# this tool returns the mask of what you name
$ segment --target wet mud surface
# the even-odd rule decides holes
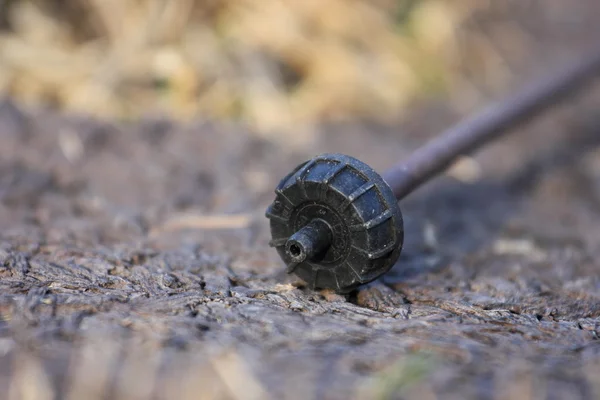
[[[347,296],[311,291],[292,276],[284,276],[282,263],[269,245],[268,223],[263,214],[278,180],[299,163],[317,153],[333,151],[354,155],[380,171],[408,153],[455,118],[442,112],[435,122],[408,125],[406,131],[363,125],[326,127],[310,146],[296,150],[258,138],[235,126],[201,123],[184,126],[155,119],[128,126],[38,111],[26,113],[5,100],[0,105],[0,390],[12,394],[25,389],[75,398],[144,398],[143,393],[162,393],[168,398],[408,398],[583,398],[600,397],[600,234],[600,123],[592,105],[563,108],[477,155],[476,161],[434,182],[400,204],[406,219],[406,246],[399,262],[384,278]]]

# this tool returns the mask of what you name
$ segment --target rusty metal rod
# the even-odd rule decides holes
[[[600,48],[583,60],[575,63],[550,76],[538,84],[488,108],[474,117],[464,121],[444,132],[411,155],[408,159],[396,164],[383,173],[383,177],[392,189],[398,201],[429,180],[449,167],[458,157],[472,152],[490,141],[510,132],[515,127],[536,116],[586,84],[600,69]]]

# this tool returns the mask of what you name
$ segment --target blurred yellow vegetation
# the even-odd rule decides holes
[[[446,77],[445,68],[451,59],[455,28],[469,11],[468,1],[422,0],[34,0],[0,0],[5,27],[0,32],[0,91],[27,103],[46,104],[105,117],[134,118],[161,112],[177,118],[207,117],[244,120],[260,131],[270,131],[322,121],[361,117],[383,120],[398,117],[406,103],[421,93],[443,88]]]

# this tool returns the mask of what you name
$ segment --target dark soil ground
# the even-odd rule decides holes
[[[167,398],[171,399],[442,398],[555,399],[600,398],[600,141],[597,90],[545,115],[542,119],[486,149],[453,173],[436,180],[401,203],[406,222],[406,247],[396,267],[382,279],[349,295],[312,291],[292,276],[286,276],[277,254],[268,247],[268,222],[263,215],[279,179],[299,163],[319,152],[349,153],[382,171],[458,118],[444,106],[428,103],[416,107],[402,128],[355,124],[324,127],[307,147],[294,147],[260,138],[235,125],[200,122],[185,126],[154,118],[134,124],[118,124],[42,111],[26,111],[7,100],[0,102],[0,398],[25,399]],[[513,89],[526,81],[515,79]]]
[[[600,396],[600,266],[596,257],[600,249],[600,123],[588,99],[578,99],[568,108],[556,109],[536,125],[494,145],[477,156],[480,178],[466,182],[446,175],[402,203],[408,239],[400,262],[385,278],[346,297],[326,292],[313,292],[292,277],[283,276],[281,262],[268,246],[268,221],[262,216],[278,178],[315,152],[336,151],[352,154],[381,169],[409,152],[453,117],[433,109],[440,118],[403,134],[368,125],[327,128],[309,149],[295,151],[265,141],[228,125],[197,124],[183,128],[160,120],[125,126],[41,112],[29,116],[6,100],[0,108],[0,278],[0,393],[23,398],[52,398],[53,394],[75,398],[144,398],[146,392],[171,398],[368,398],[389,396],[463,398],[590,398]]]

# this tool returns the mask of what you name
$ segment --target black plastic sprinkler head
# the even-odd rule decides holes
[[[528,90],[489,108],[479,115],[452,128],[418,150],[407,160],[393,166],[381,176],[366,164],[350,156],[339,154],[322,154],[300,165],[284,178],[275,189],[276,198],[267,210],[266,216],[270,221],[272,239],[270,245],[275,248],[287,266],[287,273],[294,273],[308,283],[312,289],[333,289],[339,293],[347,293],[359,286],[374,280],[391,269],[400,256],[404,237],[402,215],[397,202],[448,167],[459,157],[473,151],[551,106],[586,83],[600,68],[600,51],[596,51],[584,61],[571,66]]]
[[[403,242],[403,225],[401,212],[391,188],[371,167],[356,159],[342,154],[323,154],[299,166],[293,172],[283,179],[275,191],[277,197],[266,212],[271,222],[271,246],[275,247],[287,266],[287,273],[294,273],[316,288],[332,288],[340,292],[345,292],[376,278],[390,269],[399,257]]]

